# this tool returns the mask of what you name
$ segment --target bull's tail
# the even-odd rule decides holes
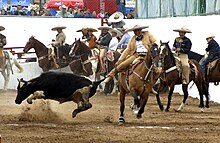
[[[98,85],[106,79],[102,79],[98,81],[94,81],[93,84],[94,87],[95,85],[96,89]]]
[[[91,96],[95,95],[96,91],[97,88],[100,83],[104,81],[104,79],[102,79],[98,81],[94,81],[90,90],[89,97],[93,97]]]

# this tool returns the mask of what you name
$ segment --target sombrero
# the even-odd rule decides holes
[[[0,26],[0,31],[2,31],[6,29],[2,26]]]
[[[215,36],[210,34],[207,38],[206,36],[206,39],[211,38],[215,38]]]
[[[113,29],[107,26],[102,26],[98,28],[98,30],[102,30],[105,29],[109,30]]]
[[[67,28],[64,26],[57,26],[55,27],[50,30],[55,31],[57,31],[55,30],[62,29],[60,30]]]
[[[124,18],[124,17],[123,13],[120,12],[116,12],[114,13],[109,17],[108,22],[114,22],[112,23],[119,22]]]
[[[114,28],[109,31],[111,32],[115,32],[117,35],[117,37],[122,35],[122,33],[118,30],[115,28]]]
[[[83,27],[83,28],[76,31],[77,32],[87,31],[88,27]]]
[[[94,32],[98,32],[99,31],[93,28],[88,28],[90,27],[86,28],[86,30]]]
[[[193,32],[190,32],[192,31],[187,28],[183,26],[183,27],[179,29],[175,29],[172,31],[179,32],[191,33]]]
[[[137,30],[141,29],[141,30],[149,27],[150,26],[145,26],[135,25],[134,27],[126,30],[126,32]]]

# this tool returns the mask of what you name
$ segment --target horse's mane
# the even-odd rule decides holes
[[[43,43],[36,39],[37,38],[32,37],[36,42],[40,44],[40,46],[45,47],[43,48],[47,48]]]
[[[89,55],[90,58],[92,55],[91,49],[84,43],[83,42],[79,40],[79,41],[82,46],[80,47],[83,51],[85,53]]]
[[[176,65],[175,58],[168,43],[170,42],[164,42],[166,43],[162,43],[165,44],[168,50],[169,55],[171,59],[172,62],[173,60],[173,64]]]

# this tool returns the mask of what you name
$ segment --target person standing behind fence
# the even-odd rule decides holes
[[[204,50],[206,50],[207,57],[201,62],[202,69],[205,75],[207,74],[207,67],[206,67],[208,63],[213,61],[218,58],[220,58],[220,49],[219,44],[212,38],[216,38],[215,37],[214,35],[211,35],[206,38],[206,39],[208,43],[208,47]]]
[[[125,16],[125,10],[126,12],[125,7],[126,3],[125,0],[116,0],[116,3],[118,7],[118,11],[122,12]]]
[[[191,49],[192,44],[190,39],[185,36],[186,33],[193,33],[190,30],[185,27],[181,27],[183,28],[177,29],[172,30],[175,32],[179,32],[179,37],[176,38],[173,45],[173,49],[171,50],[175,51],[176,55],[177,56],[179,57],[181,62],[182,68],[182,83],[183,85],[187,85],[189,82],[190,71],[190,67],[188,62],[189,58],[188,60],[188,54]]]
[[[0,33],[0,70],[1,72],[4,68],[5,64],[4,65],[5,61],[5,57],[3,53],[3,49],[6,44],[7,44],[6,37],[6,36]],[[6,29],[2,26],[0,26],[0,31],[2,31]]]

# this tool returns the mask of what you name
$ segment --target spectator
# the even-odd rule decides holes
[[[128,12],[127,15],[127,19],[134,19],[134,10],[130,10],[129,14]]]
[[[63,5],[60,7],[60,11],[58,12],[57,12],[56,16],[59,17],[74,17],[71,13],[67,12],[67,6]]]
[[[73,9],[71,8],[69,8],[68,11],[70,14],[74,15]]]
[[[111,13],[107,12],[105,12],[104,18],[107,19],[111,16]]]
[[[21,5],[17,5],[17,9],[14,11],[14,15],[27,15],[25,11],[23,10]]]
[[[97,16],[96,11],[93,11],[91,15],[91,18],[96,18]]]
[[[119,11],[124,14],[122,15],[125,15],[125,4],[126,6],[125,0],[116,0],[116,3],[118,7],[118,11]]]
[[[84,10],[80,10],[80,12],[73,17],[77,18],[84,18]]]
[[[38,15],[41,16],[44,14],[44,10],[43,9],[39,10],[39,11]]]
[[[124,28],[122,27],[126,24],[125,23],[123,20],[124,16],[123,13],[119,12],[116,12],[112,14],[109,18],[110,19],[106,19],[107,24],[108,26],[112,26],[112,28]]]
[[[91,18],[92,17],[90,12],[88,8],[84,13],[84,18]]]
[[[97,18],[104,18],[104,10],[102,9],[99,11],[101,12],[97,14]]]
[[[2,9],[0,13],[0,15],[7,15],[7,11],[4,9]]]
[[[31,9],[30,12],[30,16],[37,16],[37,14],[35,10],[33,9]]]
[[[50,9],[45,9],[44,12],[45,13],[41,16],[52,16],[50,12]]]

